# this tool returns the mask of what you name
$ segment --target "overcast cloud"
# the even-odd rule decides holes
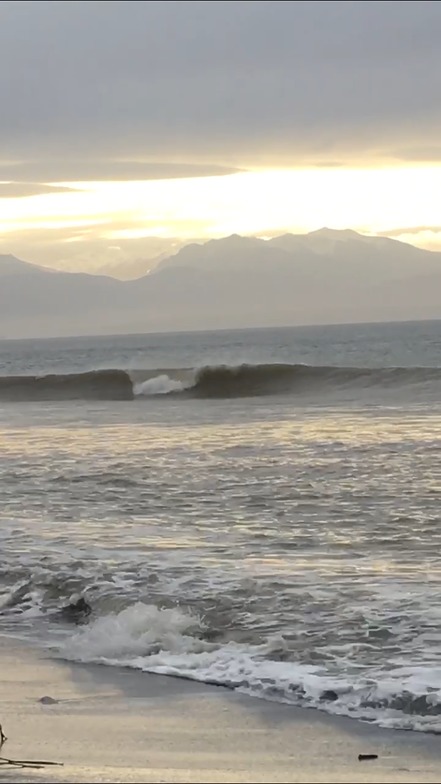
[[[0,179],[37,182],[113,178],[156,177],[163,166],[167,176],[190,176],[194,163],[196,176],[229,169],[268,165],[335,165],[381,161],[441,160],[441,2],[228,2],[79,2],[13,2],[0,4],[0,100],[2,109],[0,128]],[[160,168],[139,167],[138,160]],[[116,161],[114,170],[107,161]]]

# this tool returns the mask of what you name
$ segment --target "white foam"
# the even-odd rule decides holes
[[[326,678],[319,674],[319,668],[311,665],[301,665],[290,662],[274,662],[267,658],[268,646],[249,646],[231,642],[219,646],[194,635],[203,633],[203,626],[199,619],[176,609],[162,609],[139,602],[119,612],[102,617],[82,628],[72,637],[64,643],[61,652],[64,657],[81,661],[127,666],[149,672],[183,677],[204,682],[216,683],[260,696],[293,702],[292,695],[294,691],[306,689],[310,699],[318,699],[323,689],[336,688],[334,679]]]
[[[150,657],[153,653],[164,650],[171,652],[198,650],[203,643],[193,634],[202,628],[199,619],[186,614],[177,609],[164,609],[138,602],[117,613],[113,613],[99,618],[81,629],[65,643],[63,653],[82,661],[110,661],[116,664],[127,664],[134,657]]]
[[[6,607],[11,603],[12,603],[14,596],[14,594],[12,590],[8,591],[6,591],[0,594],[0,610],[1,610]]]
[[[160,609],[152,605],[137,603],[119,612],[102,617],[82,628],[71,638],[62,644],[61,654],[66,658],[78,661],[130,667],[148,672],[187,678],[202,682],[219,684],[263,699],[318,708],[332,713],[365,719],[386,727],[441,732],[441,719],[436,707],[441,704],[441,667],[397,667],[388,671],[373,671],[369,680],[355,674],[331,674],[322,667],[295,662],[271,661],[271,644],[251,646],[231,642],[219,645],[205,641],[202,637],[203,627],[199,619],[176,609]],[[411,703],[421,696],[430,709],[422,713]],[[335,696],[327,699],[323,696],[326,691],[335,692]]]
[[[147,396],[164,395],[176,392],[183,391],[187,386],[181,381],[170,378],[167,374],[163,374],[134,385],[134,394],[137,396]]]

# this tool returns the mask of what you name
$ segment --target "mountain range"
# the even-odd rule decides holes
[[[181,247],[192,242],[204,242],[198,239],[186,240],[169,237],[156,237],[152,236],[136,238],[118,238],[116,245],[110,245],[108,238],[98,237],[94,239],[77,236],[74,243],[70,243],[69,248],[70,253],[66,254],[66,244],[63,244],[63,252],[61,256],[56,251],[61,247],[55,242],[48,245],[41,244],[35,248],[35,258],[32,262],[47,268],[67,272],[85,272],[89,274],[109,276],[121,280],[137,279],[147,274],[163,260],[176,253]],[[19,242],[17,248],[21,247]]]
[[[0,338],[36,337],[266,326],[430,319],[441,318],[441,253],[423,250],[389,238],[365,236],[350,230],[338,231],[325,228],[305,235],[287,234],[267,240],[237,235],[183,246],[175,255],[158,258],[148,274],[136,279],[122,281],[105,275],[57,271],[20,260],[11,255],[0,256]]]

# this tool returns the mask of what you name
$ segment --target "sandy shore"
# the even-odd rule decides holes
[[[347,719],[337,719],[315,711],[303,710],[244,697],[220,688],[110,667],[75,665],[48,659],[33,650],[4,638],[0,640],[0,720],[9,739],[2,749],[3,756],[18,759],[54,760],[63,763],[63,767],[45,768],[35,771],[0,767],[0,782],[406,782],[441,782],[440,738],[423,734],[388,731]],[[358,753],[377,753],[378,761],[358,762]],[[52,704],[41,704],[42,696],[58,700]]]

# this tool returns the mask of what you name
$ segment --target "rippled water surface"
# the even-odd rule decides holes
[[[273,363],[330,367],[407,368],[392,384],[384,374],[317,385],[310,396],[306,390],[200,399],[177,395],[164,384],[130,401],[95,400],[0,402],[1,487],[0,526],[0,630],[30,636],[60,655],[84,661],[101,661],[221,683],[265,698],[315,706],[398,727],[441,731],[440,601],[441,387],[436,372],[421,373],[421,368],[440,369],[441,324],[247,332],[89,340],[4,343],[0,347],[0,375],[79,373],[109,367],[123,370]],[[59,615],[61,607],[83,595],[93,608],[85,624],[74,625]]]

